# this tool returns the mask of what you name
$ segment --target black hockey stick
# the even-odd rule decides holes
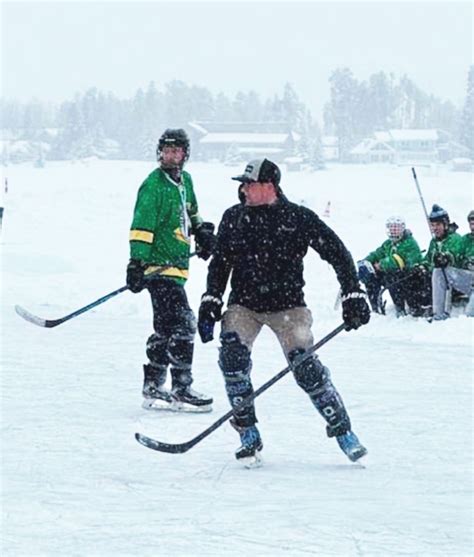
[[[174,454],[180,454],[186,452],[208,436],[234,415],[235,410],[241,409],[247,405],[283,377],[297,365],[308,358],[312,354],[321,347],[338,334],[345,329],[345,324],[343,323],[311,347],[292,363],[286,367],[265,383],[253,393],[247,397],[235,408],[229,411],[210,426],[195,437],[187,442],[176,444],[165,443],[146,436],[139,433],[135,433],[136,440],[146,447],[157,451]]]
[[[130,289],[125,285],[111,292],[89,304],[63,317],[55,319],[44,319],[33,314],[19,305],[15,305],[15,310],[17,314],[27,321],[41,327],[48,328],[53,328],[71,319],[76,317],[105,302],[123,292]],[[168,266],[163,266],[146,277],[148,279],[164,270],[164,269],[178,265],[185,260],[180,260],[179,262]],[[189,257],[193,257],[197,253],[193,252]]]
[[[437,239],[436,238],[434,233],[432,230],[430,221],[429,217],[424,200],[414,167],[412,167],[412,173],[415,183],[425,215],[426,220],[429,228],[430,234],[433,240]],[[451,291],[452,289],[447,277],[445,268],[442,266],[442,271],[446,286],[446,290]],[[447,298],[445,303],[448,301]]]

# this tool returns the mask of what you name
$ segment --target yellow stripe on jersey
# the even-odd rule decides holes
[[[180,228],[176,228],[174,231],[174,235],[176,239],[187,244],[190,244],[190,240],[184,236],[182,231]]]
[[[189,270],[181,269],[173,267],[164,268],[160,266],[154,266],[152,265],[147,268],[145,272],[145,276],[158,272],[159,275],[177,277],[187,279],[189,275]],[[160,269],[164,269],[161,272]]]
[[[178,277],[180,278],[187,279],[189,276],[189,271],[187,270],[176,268],[167,268],[169,269],[165,269],[162,273],[159,274],[166,276]]]
[[[154,234],[151,232],[144,230],[132,230],[130,231],[129,240],[132,241],[140,241],[145,243],[152,244],[154,239]]]
[[[405,267],[405,263],[402,257],[401,258],[398,254],[394,254],[393,257],[395,260],[395,261],[400,269],[404,269]]]

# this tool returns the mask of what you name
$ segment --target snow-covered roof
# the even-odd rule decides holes
[[[377,151],[386,151],[394,152],[394,148],[382,141],[376,139],[368,138],[370,139],[365,139],[355,146],[350,152],[350,154],[366,154],[370,152]]]
[[[288,134],[278,133],[210,133],[200,139],[200,144],[212,144],[235,143],[239,144],[246,143],[271,144],[282,144],[288,139]]]
[[[250,153],[261,154],[265,155],[266,154],[274,154],[281,153],[285,150],[284,149],[273,147],[241,147],[237,148],[238,153]]]
[[[380,141],[387,142],[391,140],[390,132],[386,131],[378,131],[373,133],[376,140]]]
[[[188,125],[192,128],[200,133],[205,134],[207,133],[207,131],[203,126],[196,122],[189,122]]]
[[[392,139],[396,141],[414,141],[418,140],[427,141],[436,141],[438,138],[438,133],[436,129],[390,129],[389,133]]]

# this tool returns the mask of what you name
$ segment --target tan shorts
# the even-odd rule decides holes
[[[286,356],[293,350],[297,348],[307,349],[312,346],[314,341],[311,329],[313,321],[311,311],[306,307],[299,307],[272,313],[259,313],[238,305],[231,305],[223,315],[222,324],[222,333],[229,332],[237,332],[242,343],[251,350],[255,340],[264,325],[268,326],[276,335]]]

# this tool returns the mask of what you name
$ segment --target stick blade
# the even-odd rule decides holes
[[[60,320],[47,320],[39,317],[31,313],[27,310],[19,305],[15,305],[15,312],[21,317],[27,321],[38,326],[46,328],[50,328],[55,326],[59,324]]]
[[[187,443],[177,444],[170,444],[161,442],[152,438],[146,436],[139,433],[135,433],[135,437],[138,442],[144,446],[151,449],[156,451],[174,454],[184,453],[191,448],[192,444]]]

